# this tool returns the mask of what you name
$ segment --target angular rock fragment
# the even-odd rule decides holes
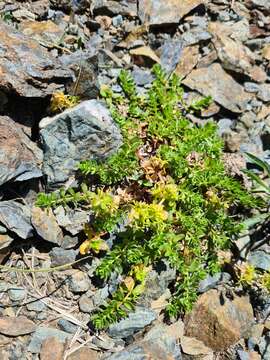
[[[0,333],[8,336],[12,336],[14,337],[29,334],[35,331],[36,325],[30,320],[23,316],[15,317],[11,317],[5,316],[0,318]]]
[[[35,143],[30,140],[23,131],[19,124],[15,123],[13,120],[6,116],[0,116],[0,185],[12,180],[22,181],[42,176],[40,168],[42,161],[42,153]]]
[[[40,356],[40,360],[52,360],[52,356],[54,360],[62,360],[64,355],[64,344],[59,341],[56,337],[49,337],[44,340],[41,347]]]
[[[23,34],[32,38],[42,43],[43,43],[49,47],[55,42],[56,43],[60,40],[64,33],[64,30],[60,28],[60,27],[50,20],[46,21],[26,21],[21,24],[20,29],[23,33]]]
[[[9,230],[15,233],[24,240],[32,236],[33,232],[33,228],[31,224],[31,220],[30,219],[31,215],[29,207],[13,200],[5,201],[0,202],[0,224],[2,224]]]
[[[180,19],[186,15],[192,10],[198,6],[207,2],[207,0],[170,0],[166,1],[162,0],[139,0],[138,7],[138,15],[142,23],[148,23],[149,25],[176,24],[180,21]]]
[[[180,60],[177,65],[175,71],[176,74],[182,78],[186,77],[193,69],[197,64],[199,60],[199,48],[198,44],[193,46],[188,46],[183,49]]]
[[[13,240],[9,235],[5,234],[0,234],[0,250],[5,248],[8,247]]]
[[[155,320],[157,315],[153,310],[141,307],[137,307],[137,309],[126,318],[121,320],[117,323],[110,326],[108,331],[110,336],[114,338],[124,338],[134,334],[136,332],[143,329],[146,326],[150,324]]]
[[[28,347],[28,351],[34,353],[39,353],[42,345],[47,339],[54,337],[58,342],[63,343],[68,339],[70,339],[71,335],[63,331],[53,328],[39,326],[34,333],[31,338],[31,340]]]
[[[40,122],[42,144],[44,151],[44,157],[43,170],[46,176],[49,185],[61,184],[67,180],[71,174],[73,174],[79,162],[83,160],[92,159],[102,159],[114,153],[120,147],[122,138],[118,128],[114,123],[107,108],[100,101],[94,100],[90,100],[81,103],[75,107],[67,110],[60,114],[52,118],[45,118]]]
[[[194,356],[204,355],[212,353],[212,350],[206,346],[205,346],[203,342],[194,338],[185,336],[184,335],[181,339],[181,346],[184,353],[187,354]]]
[[[3,91],[7,93],[12,92],[24,97],[44,97],[51,94],[56,91],[63,88],[63,84],[71,79],[71,75],[70,71],[63,68],[55,57],[52,55],[36,41],[18,31],[13,27],[9,26],[3,22],[0,22],[0,34],[1,32],[0,46],[1,50],[0,55],[0,86]]]
[[[251,305],[247,296],[234,296],[233,300],[226,298],[224,294],[216,290],[210,290],[199,298],[192,311],[186,318],[185,335],[191,337],[193,337],[203,342],[208,347],[214,350],[220,351],[234,344],[243,337],[248,336],[249,331],[254,321],[253,310]]]
[[[54,215],[51,210],[49,210],[45,211],[37,207],[33,207],[31,213],[31,222],[38,234],[40,236],[45,240],[56,244],[61,245],[61,244],[63,240],[63,234],[61,229],[57,223],[56,219]]]
[[[251,96],[245,92],[242,86],[238,83],[229,75],[223,70],[220,64],[215,63],[206,68],[202,68],[196,69],[191,72],[186,79],[183,80],[183,84],[192,89],[197,91],[206,96],[212,96],[213,100],[225,108],[231,111],[236,113],[240,113],[244,111],[248,102],[251,100]]]

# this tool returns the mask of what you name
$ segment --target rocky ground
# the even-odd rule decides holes
[[[101,159],[116,151],[121,143],[121,135],[104,105],[97,100],[101,86],[108,83],[116,93],[119,89],[116,79],[121,69],[130,69],[140,93],[146,90],[152,81],[151,66],[158,62],[169,74],[174,71],[182,77],[187,100],[210,95],[215,102],[202,113],[202,118],[190,117],[193,122],[200,123],[213,119],[218,123],[219,133],[224,139],[230,166],[236,176],[241,176],[239,169],[245,166],[244,153],[249,151],[270,163],[270,0],[70,0],[0,1],[0,200],[0,262],[5,266],[29,269],[23,272],[3,269],[0,276],[0,360],[116,359],[123,360],[205,359],[234,359],[247,360],[270,359],[270,295],[255,289],[244,294],[241,286],[235,284],[229,272],[220,273],[201,282],[199,290],[200,296],[191,314],[171,324],[163,322],[163,310],[170,295],[168,285],[175,276],[174,270],[150,271],[144,300],[128,318],[112,326],[105,332],[95,332],[88,327],[90,313],[101,304],[115,289],[113,281],[102,287],[94,281],[93,274],[99,260],[90,256],[68,269],[61,266],[78,260],[83,226],[89,219],[89,213],[75,209],[67,211],[62,207],[48,213],[34,206],[37,194],[45,188],[49,190],[73,184],[76,165],[80,160],[93,157]],[[270,251],[266,229],[259,238],[247,230],[235,244],[240,260],[247,260],[257,269],[270,270]],[[79,96],[82,102],[64,113],[54,116],[47,110],[53,93],[63,91]],[[45,269],[60,266],[59,270],[51,272]],[[32,272],[34,268],[42,268],[44,272]]]

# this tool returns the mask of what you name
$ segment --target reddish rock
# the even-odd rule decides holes
[[[248,102],[251,98],[250,94],[246,93],[241,85],[234,80],[229,74],[224,71],[220,64],[215,63],[206,68],[201,68],[193,70],[183,82],[184,85],[192,89],[197,91],[206,96],[210,96],[219,104],[225,108],[231,111],[236,113],[240,113],[244,111]]]
[[[1,318],[0,319],[0,333],[4,335],[17,337],[15,336],[17,336],[29,334],[35,331],[36,326],[32,321],[28,319],[24,316],[14,317],[9,317],[5,316]]]
[[[168,1],[160,0],[139,0],[139,17],[143,23],[147,23],[151,25],[174,24],[179,22],[181,18],[188,14],[192,10],[198,6],[207,2],[207,0],[166,0]]]
[[[40,360],[63,360],[64,350],[64,344],[60,342],[55,337],[52,337],[45,339],[42,344],[40,354]]]
[[[188,336],[193,337],[201,341],[207,346],[212,349],[218,351],[225,349],[234,344],[242,338],[248,336],[248,334],[254,321],[253,310],[248,297],[244,296],[236,296],[231,300],[227,298],[220,292],[216,290],[210,290],[199,298],[191,313],[185,318],[185,334]]]
[[[91,349],[86,347],[82,347],[67,357],[67,360],[96,360],[100,359],[99,353]]]

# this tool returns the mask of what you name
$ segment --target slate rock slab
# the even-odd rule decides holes
[[[16,234],[23,239],[26,239],[32,236],[33,232],[33,229],[31,224],[29,207],[13,200],[5,201],[0,202],[0,223],[4,225],[8,229]]]
[[[23,316],[15,317],[11,317],[5,316],[0,318],[0,333],[4,335],[11,336],[15,337],[18,336],[29,334],[35,331],[36,325],[30,320]]]
[[[0,44],[0,86],[3,91],[8,93],[12,92],[24,97],[44,97],[51,94],[57,90],[62,89],[64,83],[72,79],[70,71],[61,66],[57,59],[36,41],[20,32],[13,27],[6,24],[0,21],[0,31],[1,35]]]
[[[54,328],[50,328],[41,326],[39,326],[33,334],[27,350],[30,352],[35,353],[39,353],[41,348],[42,343],[47,339],[52,337],[56,338],[59,342],[63,343],[72,336],[71,335],[71,334],[65,332]]]
[[[153,310],[141,307],[137,307],[135,312],[130,313],[128,317],[110,326],[108,332],[111,337],[116,338],[125,338],[144,328],[146,326],[152,323],[156,319],[157,315]]]
[[[40,122],[41,135],[41,139],[44,152],[44,157],[43,170],[46,176],[49,185],[61,184],[66,181],[75,170],[78,163],[83,160],[90,159],[103,159],[112,154],[118,149],[121,144],[122,137],[118,128],[114,123],[107,108],[100,101],[94,100],[89,100],[81,103],[73,108],[69,109],[58,115],[52,118],[45,118]]]
[[[0,185],[12,180],[22,181],[43,176],[40,168],[43,156],[41,151],[34,142],[33,143],[23,131],[19,124],[15,123],[12,119],[6,116],[0,116]],[[0,80],[1,78],[1,72],[0,74]]]
[[[139,0],[138,5],[138,15],[142,23],[147,23],[150,25],[175,24],[179,22],[182,17],[186,15],[192,10],[198,6],[206,2],[205,0],[166,0],[168,1],[160,0]]]
[[[235,113],[239,113],[243,112],[246,108],[247,103],[251,100],[251,96],[245,92],[242,86],[237,82],[228,74],[224,71],[220,64],[215,63],[206,68],[201,68],[193,70],[183,81],[183,84],[193,90],[196,90],[205,96],[210,96],[219,104],[225,108]]]
[[[57,222],[52,210],[45,210],[45,211],[37,207],[33,207],[31,213],[31,221],[37,233],[45,240],[56,244],[61,245],[63,241],[63,235],[62,231]]]

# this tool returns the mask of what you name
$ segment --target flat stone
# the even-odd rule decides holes
[[[79,252],[72,249],[67,250],[60,248],[56,248],[55,246],[49,253],[50,259],[51,257],[51,262],[52,266],[59,266],[74,262],[78,253]]]
[[[259,251],[255,251],[249,254],[248,258],[248,262],[256,268],[259,269],[263,270],[268,271],[270,270],[270,254],[267,253],[263,251],[257,250]]]
[[[11,336],[15,337],[23,335],[29,334],[35,331],[36,327],[36,326],[32,321],[28,319],[25,316],[13,317],[4,316],[0,318],[0,333],[7,336]]]
[[[141,307],[137,307],[135,311],[129,314],[127,318],[123,319],[117,323],[110,326],[108,330],[109,335],[113,338],[125,338],[141,330],[145,327],[150,324],[156,319],[157,315],[153,310]]]
[[[84,229],[84,225],[89,222],[90,218],[90,211],[86,211],[78,209],[72,209],[67,206],[66,207],[60,206],[55,209],[54,210],[54,214],[56,218],[58,225],[62,227],[66,230],[72,235],[76,235]]]
[[[162,0],[139,0],[138,5],[138,15],[142,23],[146,23],[150,25],[176,24],[186,15],[192,10],[202,4],[207,2],[203,0],[180,0],[182,1],[174,0],[169,0],[165,2]]]
[[[92,299],[90,298],[85,294],[84,294],[80,297],[79,302],[79,307],[82,312],[87,313],[91,313],[94,309],[95,307]]]
[[[29,301],[26,306],[29,311],[41,312],[45,310],[47,308],[46,304],[45,304],[40,300],[33,299],[30,303]]]
[[[251,70],[252,66],[255,62],[255,58],[253,54],[248,47],[244,46],[240,41],[236,41],[232,39],[223,32],[216,28],[218,23],[211,23],[209,26],[209,31],[213,33],[213,37],[212,41],[214,45],[221,63],[222,61],[223,68],[235,71],[235,72],[248,74]]]
[[[233,300],[230,300],[217,290],[210,290],[199,297],[199,298],[192,311],[185,319],[186,324],[185,329],[185,335],[201,341],[208,347],[214,350],[219,351],[227,349],[229,346],[233,345],[242,338],[248,336],[249,332],[254,321],[253,309],[247,296],[234,296]]]
[[[62,360],[64,355],[64,344],[61,342],[55,337],[48,337],[42,342],[40,354],[40,360]]]
[[[60,28],[60,27],[50,20],[46,20],[48,21],[25,21],[21,24],[20,29],[24,35],[28,36],[42,43],[45,42],[45,44],[49,47],[55,43],[60,40],[64,33],[64,30]]]
[[[24,240],[32,236],[33,230],[30,219],[30,211],[28,206],[24,205],[13,200],[5,201],[0,202],[0,223],[4,224],[6,228],[15,233]]]
[[[0,170],[0,185],[12,180],[21,181],[41,177],[42,173],[40,169],[43,157],[42,152],[35,143],[31,141],[23,131],[21,126],[10,118],[6,116],[0,116],[0,161],[1,165]],[[0,75],[0,84],[1,82],[1,73]]]
[[[206,68],[202,68],[193,70],[183,81],[183,84],[192,89],[197,91],[206,96],[210,96],[219,104],[225,108],[231,111],[236,113],[240,113],[244,111],[248,102],[251,98],[250,95],[245,92],[242,86],[238,83],[229,75],[223,70],[220,64],[215,63]]]
[[[185,336],[184,335],[181,339],[181,345],[182,351],[186,354],[194,356],[205,355],[213,352],[212,351],[212,350],[206,346],[205,346],[203,342],[194,338]]]
[[[64,331],[71,334],[75,334],[78,329],[78,326],[65,319],[60,319],[57,324],[58,324],[59,328]]]
[[[179,40],[168,40],[164,42],[164,43],[157,51],[158,56],[159,55],[160,59],[160,63],[162,67],[167,73],[172,73],[170,72],[174,71],[182,56],[183,48],[183,42]]]
[[[37,207],[33,207],[31,213],[31,222],[36,231],[40,237],[41,237],[45,240],[59,245],[63,242],[63,234],[61,229],[58,224],[54,215],[51,209],[47,210],[41,210],[43,209]]]
[[[69,284],[70,290],[74,293],[80,293],[88,291],[90,289],[91,283],[89,278],[87,274],[81,271],[77,271],[73,274],[72,274],[69,280]]]
[[[163,349],[156,343],[145,341],[141,341],[129,346],[122,351],[113,354],[106,358],[106,360],[144,360],[149,359],[158,360],[172,360],[176,359],[172,353],[168,353]],[[178,359],[182,359],[179,356]]]
[[[257,94],[257,97],[264,102],[270,102],[270,84],[266,83],[268,84],[263,84],[259,86],[259,90]]]
[[[13,240],[9,235],[5,234],[0,234],[0,250],[6,248],[11,244]]]
[[[67,360],[96,360],[100,359],[99,353],[98,352],[86,347],[82,347],[67,357]]]
[[[204,280],[200,281],[198,291],[199,293],[203,293],[215,287],[220,284],[228,283],[231,279],[231,277],[229,273],[221,272],[223,273],[217,273],[212,276],[208,275]]]
[[[74,173],[79,162],[83,160],[92,159],[103,159],[112,154],[118,149],[121,144],[121,136],[120,131],[113,121],[108,110],[101,101],[94,100],[85,101],[74,107],[52,118],[44,118],[40,124],[42,146],[44,150],[44,156],[43,171],[47,176],[47,180],[50,185],[63,183]]]
[[[1,90],[8,93],[13,92],[21,96],[28,97],[45,97],[60,89],[64,89],[62,84],[72,79],[70,71],[63,68],[55,57],[52,55],[36,41],[20,32],[13,27],[1,22],[0,25],[0,31],[2,35],[0,41],[0,48],[2,49],[0,53],[0,84]]]
[[[51,338],[56,338],[58,342],[63,343],[68,339],[70,339],[71,335],[63,331],[54,328],[50,328],[41,326],[39,326],[34,333],[31,338],[31,340],[28,346],[27,351],[34,353],[39,353],[41,349],[42,344],[46,339]]]
[[[198,44],[193,46],[188,46],[183,49],[180,60],[176,67],[175,72],[176,74],[182,78],[185,78],[193,69],[197,64],[199,59],[199,48]]]
[[[13,301],[21,301],[25,299],[27,292],[24,288],[22,288],[10,287],[8,291],[9,298]]]

